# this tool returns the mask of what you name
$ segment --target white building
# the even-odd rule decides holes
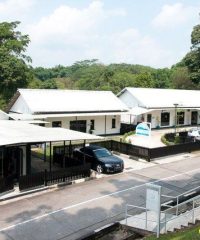
[[[122,101],[128,106],[130,114],[123,117],[121,121],[137,125],[136,124],[139,122],[143,121],[147,122],[151,122],[153,128],[167,127],[171,127],[175,126],[175,120],[177,124],[181,126],[188,125],[196,125],[200,124],[200,91],[196,90],[186,90],[164,89],[135,88],[125,88],[118,94],[118,98]]]
[[[79,131],[89,133],[93,133],[96,135],[103,135],[118,134],[120,131],[121,114],[128,111],[128,109],[111,91],[96,91],[74,90],[31,89],[30,89],[19,89],[10,102],[7,110],[12,118],[19,120],[41,120],[45,121],[45,127],[60,127]]]

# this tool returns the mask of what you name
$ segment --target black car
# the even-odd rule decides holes
[[[84,161],[84,159],[86,163],[91,163],[91,168],[96,171],[100,173],[104,172],[109,173],[115,172],[119,172],[123,171],[124,167],[124,163],[123,160],[118,157],[114,156],[110,151],[105,148],[95,145],[91,145],[79,149],[75,149],[73,152],[73,155],[75,159],[80,159]]]

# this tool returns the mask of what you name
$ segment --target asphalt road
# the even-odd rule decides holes
[[[11,201],[0,205],[0,240],[62,240],[70,240],[75,239],[88,233],[111,222],[123,219],[125,212],[125,204],[128,203],[140,206],[144,206],[145,200],[145,184],[148,182],[153,182],[162,186],[162,191],[164,194],[177,195],[200,185],[200,157],[189,157],[175,162],[167,163],[139,170],[121,174],[114,175],[104,178],[90,181],[62,188],[44,193],[34,196],[28,196],[15,201]]]

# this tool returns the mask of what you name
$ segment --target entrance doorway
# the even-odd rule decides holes
[[[152,119],[152,114],[147,114],[147,122],[150,123],[151,123]]]
[[[70,129],[73,130],[86,133],[86,120],[79,120],[75,121],[70,121]]]
[[[3,172],[5,177],[12,176],[14,180],[15,179],[19,179],[19,175],[20,177],[22,175],[23,167],[23,150],[18,147],[9,147],[4,149],[3,167]]]
[[[197,125],[198,121],[198,112],[196,111],[192,111],[191,114],[191,125]]]
[[[161,126],[169,126],[170,122],[170,113],[168,112],[164,112],[162,113],[161,114]]]

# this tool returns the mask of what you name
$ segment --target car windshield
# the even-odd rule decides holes
[[[95,154],[97,158],[107,157],[112,155],[111,152],[104,148],[102,148],[100,149],[94,150],[94,154]]]

